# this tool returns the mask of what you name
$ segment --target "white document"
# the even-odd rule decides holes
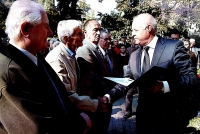
[[[105,78],[112,81],[120,84],[125,86],[129,86],[134,80],[133,80],[129,78],[123,78],[109,77],[103,77]]]

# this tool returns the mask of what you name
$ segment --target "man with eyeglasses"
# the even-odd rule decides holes
[[[111,43],[111,36],[108,30],[107,29],[103,29],[102,31],[101,29],[100,35],[100,39],[98,45],[98,46],[100,50],[99,52],[103,54],[103,63],[104,61],[107,68],[110,72],[111,75],[113,71],[113,62],[112,55],[111,51],[108,50],[108,48]]]
[[[98,45],[99,40],[106,43],[110,42],[110,36],[100,36],[101,28],[100,24],[96,20],[92,19],[85,22],[84,26],[84,30],[85,38],[83,41],[83,46],[79,47],[76,52],[76,56],[80,69],[80,89],[81,90],[77,91],[80,95],[86,95],[90,96],[95,99],[102,97],[113,87],[113,83],[103,78],[104,77],[109,77],[111,73],[110,72],[109,65],[104,63],[105,54],[102,53],[101,49]],[[94,120],[97,122],[93,122],[93,126],[94,130],[93,132],[91,128],[91,134],[105,134],[107,131],[109,124],[111,116],[112,109],[112,105],[108,103],[108,112],[106,113],[100,113],[96,112],[94,118]]]

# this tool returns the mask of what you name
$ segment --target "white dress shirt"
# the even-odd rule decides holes
[[[147,46],[149,46],[149,50],[148,50],[150,61],[150,66],[152,61],[153,56],[157,41],[158,41],[158,37],[156,35],[153,39]],[[165,94],[166,93],[170,91],[169,85],[167,81],[161,81],[163,82],[163,86],[162,90]],[[141,70],[142,68],[144,56],[144,51],[142,52],[141,65]]]

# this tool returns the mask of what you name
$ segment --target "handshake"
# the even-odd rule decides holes
[[[99,96],[98,101],[98,106],[97,110],[100,112],[108,112],[112,107],[111,103],[108,102],[110,102],[108,96],[104,95],[106,96],[103,96],[101,99]]]

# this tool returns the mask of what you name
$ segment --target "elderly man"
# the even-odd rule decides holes
[[[53,34],[49,27],[49,23],[46,12],[40,4],[30,0],[17,0],[11,5],[6,21],[6,32],[10,40],[9,44],[0,44],[0,87],[1,91],[0,102],[0,133],[2,134],[6,133],[13,134],[25,134],[29,133],[36,134],[44,134],[49,133],[53,134],[70,133],[69,132],[82,134],[85,129],[87,124],[82,116],[87,117],[84,113],[81,113],[72,106],[68,99],[68,93],[66,90],[64,85],[54,71],[39,53],[42,50],[47,48],[47,38]]]
[[[139,15],[134,18],[132,25],[132,34],[136,44],[138,44],[140,47],[132,53],[129,62],[125,76],[132,78],[136,80],[143,74],[151,68],[155,66],[170,69],[172,73],[168,75],[171,76],[164,79],[160,77],[153,82],[155,83],[148,84],[150,79],[155,76],[149,76],[148,80],[144,81],[141,85],[138,86],[139,90],[139,96],[137,109],[136,114],[136,122],[137,134],[182,134],[186,132],[187,126],[189,124],[189,120],[197,115],[197,99],[198,95],[197,91],[198,87],[198,79],[196,73],[196,68],[192,64],[189,56],[186,49],[183,45],[183,43],[179,40],[166,39],[161,37],[156,36],[157,23],[154,17],[149,14],[145,13]],[[125,94],[128,88],[120,85],[116,85],[109,94],[111,98],[111,103],[117,99],[121,96]],[[104,97],[107,102],[109,98]]]
[[[103,77],[106,76],[110,76],[110,70],[108,66],[106,64],[104,60],[104,56],[99,47],[98,44],[100,37],[101,26],[100,25],[96,20],[88,20],[84,25],[84,30],[85,38],[83,41],[83,46],[79,47],[76,52],[77,60],[79,64],[80,68],[80,90],[77,92],[83,95],[87,95],[92,97],[93,98],[98,99],[96,98],[101,97],[109,91],[113,86],[110,82],[105,80]],[[95,132],[99,134],[103,134],[107,132],[107,128],[108,128],[111,116],[112,108],[111,104],[107,113],[96,113],[96,130]]]
[[[64,84],[67,91],[73,93],[71,94],[73,95],[69,96],[71,103],[73,103],[79,110],[89,112],[89,113],[98,111],[97,110],[97,109],[102,111],[105,110],[107,109],[103,109],[105,104],[99,99],[99,101],[96,99],[91,99],[91,97],[87,96],[80,96],[76,93],[79,87],[80,78],[79,75],[80,73],[78,64],[75,58],[76,49],[81,46],[82,46],[82,41],[84,37],[84,36],[81,29],[82,25],[83,24],[79,21],[75,20],[63,20],[58,23],[57,32],[60,41],[61,41],[59,45],[51,51],[49,53],[46,57],[46,60],[52,67],[58,75]]]
[[[109,49],[108,48],[111,43],[111,36],[110,32],[106,29],[102,29],[100,32],[100,39],[98,45],[99,48],[101,53],[103,54],[103,58],[106,64],[104,65],[108,65],[106,67],[108,68],[106,69],[110,71],[110,76],[114,76],[112,75],[116,74],[116,71],[114,67],[115,67],[115,58],[111,50]]]

